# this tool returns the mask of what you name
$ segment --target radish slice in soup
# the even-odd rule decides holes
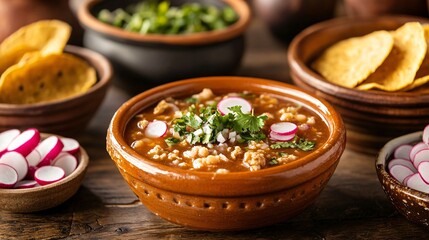
[[[423,142],[421,142],[417,144],[413,146],[413,147],[410,152],[410,159],[412,162],[414,158],[416,153],[422,150],[427,148],[429,149],[428,145],[427,145]]]
[[[0,163],[2,163],[10,166],[14,168],[18,174],[18,181],[22,180],[27,175],[28,169],[28,165],[27,161],[24,156],[17,152],[7,152],[0,157]]]
[[[0,188],[10,188],[14,186],[18,181],[18,174],[16,170],[12,167],[6,164],[0,164]]]
[[[36,149],[40,153],[41,157],[41,161],[40,162],[37,166],[39,167],[43,166],[50,165],[52,160],[56,158],[62,150],[63,148],[63,144],[60,139],[56,136],[50,136],[44,140],[38,145]]]
[[[78,152],[80,147],[80,146],[77,140],[70,138],[61,138],[61,140],[64,146],[62,150],[64,152],[71,153],[69,154],[74,154]]]
[[[20,134],[20,130],[16,129],[11,129],[0,133],[0,156],[4,153],[5,153],[9,144]]]
[[[22,189],[27,188],[31,188],[36,186],[37,184],[38,183],[34,180],[24,180],[17,182],[14,186],[14,188]]]
[[[412,145],[404,144],[395,149],[394,154],[394,158],[409,159],[410,159],[410,153],[413,147]]]
[[[418,152],[417,152],[412,160],[415,167],[417,169],[419,164],[424,161],[429,161],[429,149],[424,149]]]
[[[408,178],[407,182],[407,186],[413,189],[427,193],[429,193],[429,185],[424,182],[419,173],[416,173],[414,174]]]
[[[418,171],[421,177],[426,184],[429,184],[429,162],[425,161],[424,161],[420,163],[418,167]]]
[[[62,168],[55,166],[44,166],[38,169],[37,169],[34,175],[34,177],[37,183],[41,185],[46,185],[51,183],[56,182],[64,178],[65,174],[64,170]]]
[[[76,168],[78,163],[77,162],[77,158],[72,155],[67,153],[63,153],[65,154],[62,154],[53,161],[52,165],[55,166],[62,168],[65,172],[65,176],[67,176],[71,174]]]
[[[24,157],[26,156],[39,144],[40,140],[40,134],[38,130],[33,128],[25,131],[21,133],[21,134],[14,138],[7,148],[7,151],[15,151],[21,153]]]
[[[280,123],[275,123],[270,126],[270,131],[278,135],[282,135],[282,136],[294,134],[297,132],[298,128],[296,124],[289,122],[278,122]]]
[[[218,110],[222,115],[226,115],[231,112],[229,108],[235,106],[241,106],[241,111],[246,114],[251,112],[252,108],[251,104],[246,100],[242,98],[238,97],[228,97],[223,99],[218,103],[217,108]]]
[[[390,170],[392,166],[398,165],[402,165],[407,167],[415,173],[417,172],[417,170],[414,166],[412,162],[409,160],[403,159],[399,159],[393,159],[389,162],[388,167],[389,171]]]
[[[408,176],[414,174],[412,170],[405,166],[401,165],[394,165],[396,166],[392,166],[390,170],[390,174],[397,180],[401,183],[403,183],[404,179]]]
[[[145,135],[150,138],[157,138],[165,136],[167,132],[167,125],[165,122],[161,121],[156,121],[156,120],[151,122],[146,126],[145,131]]]
[[[275,141],[280,141],[285,142],[283,141],[288,141],[292,140],[295,136],[295,134],[285,135],[281,135],[277,134],[274,132],[270,132],[270,138]]]
[[[428,125],[424,128],[422,136],[422,141],[427,145],[429,145],[429,125]]]

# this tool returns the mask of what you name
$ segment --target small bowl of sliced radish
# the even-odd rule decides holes
[[[381,149],[376,162],[376,169],[378,177],[382,185],[384,191],[398,211],[410,221],[429,227],[429,125],[422,131],[408,134],[391,140]]]
[[[0,210],[15,212],[32,212],[39,211],[54,207],[64,202],[77,192],[85,174],[88,164],[89,159],[86,152],[75,139],[63,137],[56,135],[41,133],[35,128],[31,128],[23,131],[16,129],[12,129],[0,132]]]

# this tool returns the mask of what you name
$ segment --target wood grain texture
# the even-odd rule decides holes
[[[335,173],[326,187],[315,203],[298,216],[287,222],[264,228],[241,232],[209,232],[189,230],[162,220],[147,210],[128,187],[105,150],[105,135],[110,119],[117,107],[131,96],[114,85],[109,91],[106,99],[87,130],[81,133],[77,138],[87,150],[90,157],[90,164],[82,186],[75,196],[56,208],[33,214],[14,214],[0,211],[0,239],[136,239],[203,239],[207,240],[256,239],[263,240],[280,239],[423,239],[429,236],[428,231],[409,222],[395,210],[383,192],[375,172],[375,155],[367,155],[354,152],[347,148]],[[238,74],[247,76],[264,77],[282,81],[290,82],[286,58],[286,47],[273,39],[259,21],[254,21],[248,34],[248,49],[243,65]]]

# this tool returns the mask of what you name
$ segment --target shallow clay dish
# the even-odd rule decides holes
[[[429,228],[429,194],[412,189],[400,183],[387,172],[387,163],[392,159],[393,151],[399,146],[405,144],[412,144],[421,141],[422,132],[417,132],[409,134],[394,139],[390,141],[381,149],[376,162],[376,169],[379,180],[385,193],[397,210],[409,220]]]
[[[127,0],[123,1],[109,0],[105,1],[95,0],[90,0],[81,4],[78,11],[78,19],[86,30],[84,36],[84,45],[89,48],[101,53],[111,60],[124,86],[145,89],[149,86],[186,78],[200,76],[231,74],[240,65],[244,50],[244,33],[250,22],[251,18],[250,9],[245,1],[227,0],[203,0],[197,2],[219,6],[229,5],[236,11],[240,18],[236,23],[222,30],[182,35],[171,35],[149,34],[145,35],[126,31],[120,28],[111,26],[100,21],[95,17],[102,8],[112,10],[122,7],[122,8],[134,3],[141,2],[141,0]],[[195,0],[171,0],[172,6],[189,2],[195,2]]]
[[[208,77],[181,81],[163,85],[144,92],[129,100],[120,107],[112,119],[107,136],[107,150],[130,187],[148,209],[157,215],[167,220],[187,227],[212,231],[231,230],[240,230],[265,226],[286,220],[300,213],[316,199],[334,172],[345,146],[345,130],[339,114],[326,102],[293,86],[279,82],[261,79],[242,77]],[[219,174],[178,169],[154,162],[136,153],[124,140],[124,130],[129,120],[142,110],[169,96],[184,97],[199,92],[204,88],[210,88],[215,92],[222,93],[247,90],[256,93],[268,93],[301,104],[322,117],[328,125],[329,139],[315,151],[304,157],[288,164],[252,172],[235,172]]]
[[[67,46],[64,51],[73,54],[85,60],[96,69],[97,77],[97,82],[85,93],[61,100],[43,103],[29,104],[8,104],[0,103],[0,131],[15,128],[23,130],[33,127],[38,129],[42,132],[46,132],[71,135],[83,130],[96,112],[104,98],[112,77],[112,69],[108,60],[101,55],[93,51],[79,47],[73,46]]]
[[[329,82],[310,67],[311,62],[329,46],[341,40],[356,36],[361,36],[376,30],[393,30],[410,21],[429,22],[428,19],[404,16],[387,16],[372,18],[340,18],[319,23],[306,29],[296,36],[289,46],[288,59],[291,70],[292,79],[297,86],[310,91],[330,102],[342,115],[348,132],[348,144],[351,149],[375,154],[381,146],[391,139],[409,132],[421,130],[429,121],[429,91],[424,88],[411,92],[399,92],[365,91],[347,88]]]
[[[51,208],[61,204],[67,200],[77,192],[85,175],[89,162],[89,158],[85,150],[81,146],[78,155],[79,164],[76,169],[70,175],[59,181],[48,185],[25,189],[0,189],[0,210],[21,213],[26,213],[39,211]],[[52,134],[41,134],[42,139],[49,137]]]

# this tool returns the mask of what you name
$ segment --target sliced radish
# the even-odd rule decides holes
[[[35,149],[27,155],[26,158],[27,161],[29,166],[37,166],[40,162],[42,159],[41,155],[37,149]]]
[[[167,125],[164,121],[158,121],[156,120],[151,122],[146,126],[145,131],[145,135],[150,138],[157,138],[165,136],[168,130]]]
[[[429,185],[424,182],[419,173],[414,173],[407,181],[407,186],[411,188],[422,192],[429,193]]]
[[[38,183],[34,180],[24,180],[17,182],[14,186],[14,188],[21,189],[28,188],[32,188],[36,186],[37,184]]]
[[[235,106],[240,106],[243,113],[250,113],[252,109],[252,107],[250,103],[246,100],[242,98],[238,97],[228,97],[223,99],[218,103],[217,107],[218,111],[223,115],[226,115],[232,111],[228,108]]]
[[[62,168],[55,166],[44,166],[42,167],[37,169],[34,175],[34,177],[37,183],[43,186],[51,183],[56,182],[64,178],[65,174],[64,170]]]
[[[401,165],[394,165],[396,166],[392,166],[390,170],[390,174],[397,180],[401,183],[403,183],[403,182],[406,177],[411,175],[414,174],[412,170],[409,168],[405,166]]]
[[[415,154],[414,158],[412,159],[413,163],[413,165],[417,168],[420,163],[424,161],[429,161],[429,149],[423,149]]]
[[[65,172],[65,176],[67,176],[71,174],[76,168],[78,164],[76,157],[68,153],[62,153],[61,156],[58,157],[53,161],[52,166],[56,166],[62,168]]]
[[[9,129],[11,130],[7,130],[1,133],[0,134],[0,156],[4,153],[5,153],[9,144],[21,133],[20,130],[16,129]]]
[[[79,150],[80,146],[78,141],[74,139],[70,138],[66,138],[62,137],[61,140],[64,146],[62,150],[64,152],[66,152],[72,154],[76,154]]]
[[[62,150],[63,148],[63,144],[60,139],[56,136],[50,136],[44,140],[37,146],[36,150],[40,153],[41,157],[41,160],[37,166],[39,167],[43,166],[50,165],[52,160],[56,158]]]
[[[417,169],[414,167],[413,163],[409,160],[397,158],[391,160],[388,165],[388,169],[390,170],[392,166],[397,165],[401,165],[405,166],[409,168],[415,173],[417,173]]]
[[[12,167],[6,164],[0,164],[0,188],[10,188],[14,186],[18,181],[18,174],[16,170]]]
[[[428,125],[424,128],[422,136],[422,140],[425,144],[429,146],[429,125]]]
[[[38,168],[37,166],[30,166],[29,165],[27,174],[25,178],[25,179],[30,180],[34,180],[34,176],[35,172]]]
[[[406,159],[410,159],[410,153],[413,147],[412,145],[405,144],[396,148],[394,152],[394,158]]]
[[[403,185],[408,186],[408,180],[415,174],[411,175],[410,175],[406,177],[403,181]]]
[[[278,122],[280,123],[275,123],[270,126],[270,131],[278,135],[284,135],[282,136],[294,134],[297,132],[298,128],[296,124],[289,122]]]
[[[418,171],[421,177],[426,184],[429,184],[429,162],[425,161],[422,161],[418,166]]]
[[[28,169],[28,165],[27,161],[24,156],[17,152],[7,152],[0,157],[0,163],[2,163],[10,166],[14,168],[18,174],[18,181],[22,180],[27,175]]]
[[[428,148],[429,150],[429,146],[424,143],[425,142],[420,142],[413,146],[413,147],[410,152],[410,158],[412,162],[414,158],[416,153],[426,148]]]
[[[270,132],[270,139],[274,140],[275,141],[280,141],[285,142],[283,141],[288,141],[292,140],[295,136],[295,134],[285,135],[281,135],[277,134],[274,132]]]
[[[39,144],[40,140],[40,134],[38,130],[33,128],[26,130],[13,139],[13,141],[8,145],[7,150],[8,151],[15,151],[21,153],[24,157],[26,156]]]

